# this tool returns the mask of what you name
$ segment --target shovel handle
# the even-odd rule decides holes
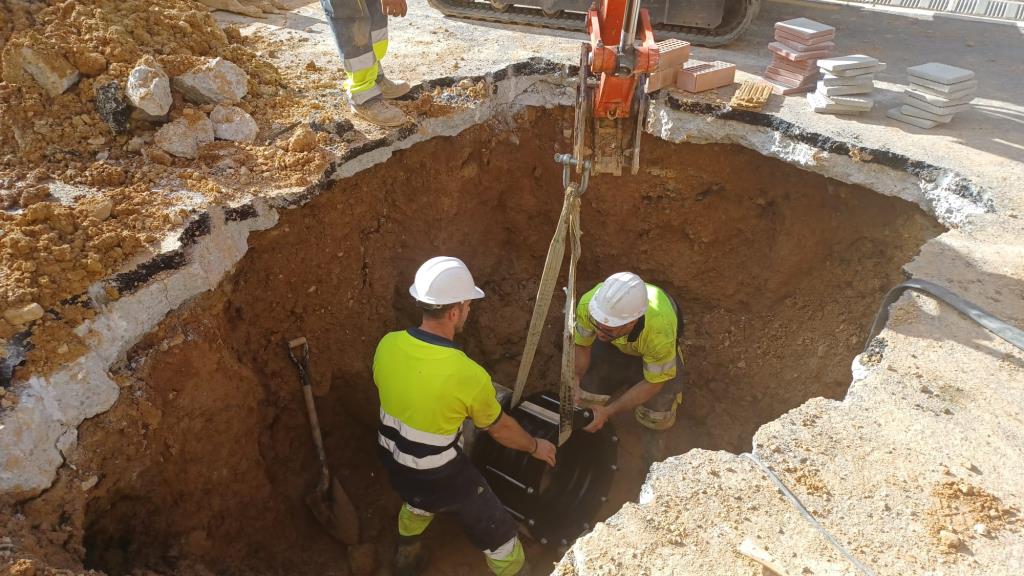
[[[289,355],[297,367],[302,385],[304,399],[313,440],[321,466],[321,478],[318,490],[322,492],[328,488],[330,481],[330,474],[328,469],[326,456],[311,384],[308,365],[308,345],[304,337],[289,342]],[[295,355],[295,349],[301,345],[302,350],[301,355]]]

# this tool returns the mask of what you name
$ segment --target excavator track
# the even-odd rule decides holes
[[[460,0],[428,0],[429,4],[446,16],[463,20],[489,22],[586,33],[585,13],[563,12],[552,15],[545,14],[541,9],[508,5],[500,11],[487,2]],[[737,38],[756,17],[762,0],[740,0],[731,5],[725,20],[717,27],[712,29],[657,23],[652,25],[658,39],[676,38],[699,46],[712,47],[724,45]]]

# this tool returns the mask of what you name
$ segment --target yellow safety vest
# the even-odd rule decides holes
[[[417,328],[404,331],[392,332],[384,336],[377,347],[373,363],[373,374],[380,398],[380,421],[378,442],[394,462],[413,471],[439,471],[459,457],[459,432],[464,421],[469,417],[477,428],[486,428],[494,424],[502,412],[489,376],[481,366],[471,359],[452,341]]]
[[[626,354],[642,357],[645,380],[654,383],[663,383],[675,377],[677,370],[677,361],[678,315],[668,294],[660,288],[646,283],[648,303],[647,311],[632,332],[610,341],[616,348]],[[599,283],[595,287],[580,298],[577,309],[574,342],[581,346],[591,346],[596,338],[597,332],[589,312],[589,303],[603,283]]]

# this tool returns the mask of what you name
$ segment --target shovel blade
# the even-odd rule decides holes
[[[357,514],[354,506],[337,479],[332,478],[328,489],[323,491],[317,490],[307,495],[306,500],[307,505],[319,523],[323,525],[331,536],[344,544],[353,545],[359,543],[359,523]]]

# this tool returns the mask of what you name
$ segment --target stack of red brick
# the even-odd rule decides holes
[[[776,94],[791,94],[811,91],[815,88],[819,75],[817,60],[831,57],[835,47],[835,28],[806,18],[798,18],[775,23],[775,40],[767,46],[774,56],[763,75],[773,85]]]
[[[674,87],[680,70],[687,61],[690,53],[690,43],[676,39],[669,39],[658,42],[659,57],[657,70],[648,76],[646,91],[650,93],[668,87]]]
[[[701,92],[733,84],[736,68],[734,64],[719,61],[707,62],[696,60],[689,60],[690,43],[675,39],[658,42],[660,56],[657,71],[649,75],[646,88],[648,93],[662,89],[675,87],[690,92]]]

